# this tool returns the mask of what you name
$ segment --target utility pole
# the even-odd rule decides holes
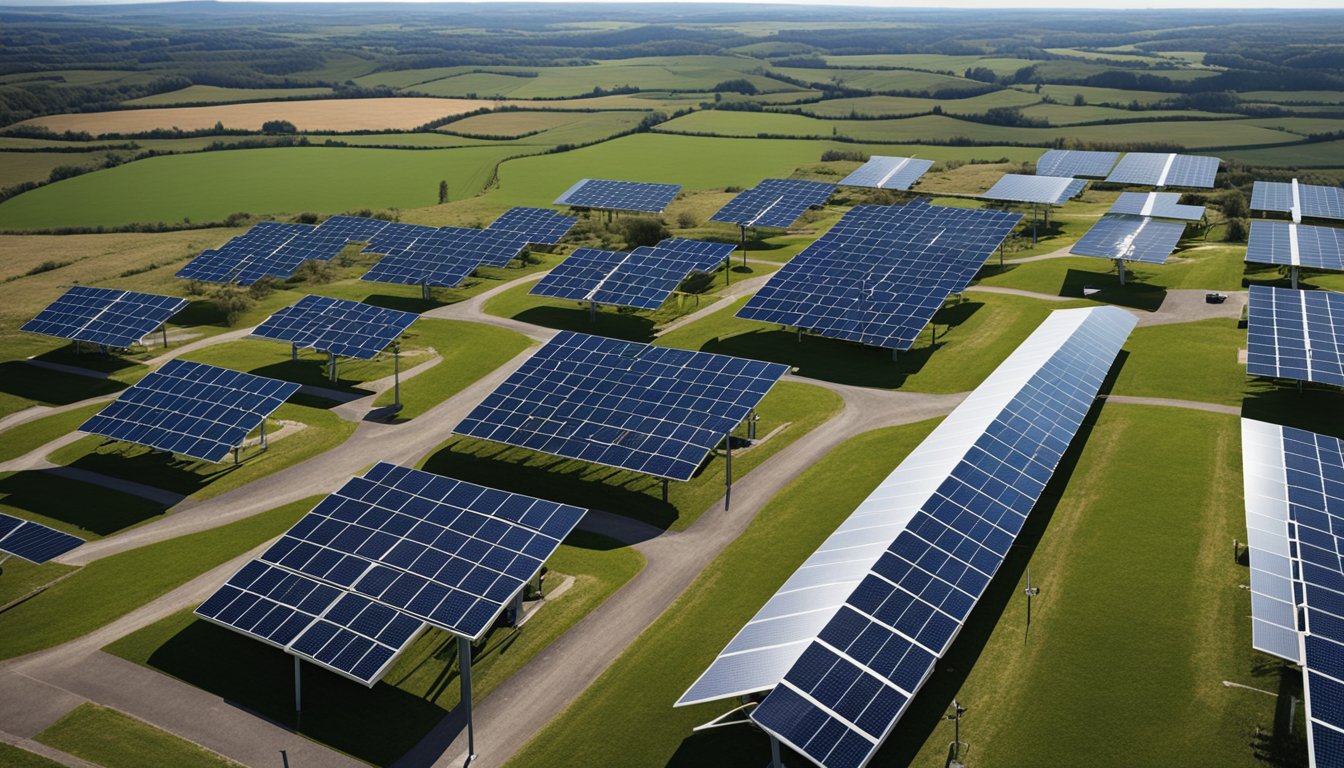
[[[951,755],[947,764],[947,768],[964,768],[964,764],[960,760],[961,752],[964,745],[969,752],[969,745],[964,743],[960,740],[959,731],[961,717],[967,711],[966,707],[961,706],[957,699],[952,699],[950,712],[944,716],[943,720],[953,720],[955,724],[954,741],[950,746]]]

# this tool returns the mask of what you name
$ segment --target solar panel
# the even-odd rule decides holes
[[[1191,221],[1201,221],[1205,214],[1205,208],[1201,206],[1183,205],[1179,203],[1181,195],[1177,193],[1155,192],[1144,193],[1136,192],[1122,192],[1110,209],[1109,213]]]
[[[490,229],[513,231],[527,236],[528,242],[537,244],[556,245],[569,232],[576,223],[576,219],[548,209],[520,207],[514,207],[505,212],[490,225]]]
[[[856,170],[841,180],[840,185],[898,190],[906,192],[933,165],[933,160],[899,157],[873,156]]]
[[[1294,595],[1294,573],[1286,499],[1284,454],[1280,427],[1242,418],[1243,473],[1252,610],[1252,643],[1254,648],[1299,664],[1301,660],[1298,635],[1296,599]]]
[[[887,541],[873,563],[868,549],[864,570],[837,568],[831,575],[852,589],[839,607],[823,606],[831,615],[814,635],[795,644],[796,659],[750,716],[754,722],[823,768],[861,768],[872,758],[952,642],[997,571],[1088,412],[1123,343],[1138,320],[1131,313],[1112,307],[1055,311],[969,398],[960,405],[856,512],[842,528],[857,544],[882,542],[868,537],[864,529],[885,524],[901,529],[891,538],[891,528],[876,533]],[[829,538],[822,551],[836,560],[837,543]]]
[[[1065,203],[1082,192],[1086,185],[1086,180],[1065,177],[1037,176],[1014,174],[1005,174],[987,191],[980,196],[985,199],[1027,203],[1058,205]]]
[[[908,349],[949,295],[963,290],[990,254],[1022,218],[1011,212],[934,206],[921,199],[899,206],[855,206],[831,229],[783,267],[737,312],[738,317],[808,329],[823,336],[850,340],[881,348]]]
[[[148,374],[80,427],[80,431],[204,460],[219,461],[241,442],[299,388],[298,384],[271,379],[204,364],[175,359]]]
[[[1213,157],[1164,153],[1142,153],[1132,152],[1125,155],[1107,177],[1106,182],[1162,187],[1173,186],[1212,188],[1221,159]]]
[[[291,343],[302,348],[310,348],[340,356],[364,359],[373,358],[402,334],[419,316],[413,313],[372,306],[355,301],[311,295],[307,295],[294,304],[273,314],[252,331],[252,335]]]
[[[584,179],[579,181],[554,201],[555,205],[566,205],[571,207],[652,212],[661,212],[675,197],[681,189],[680,185],[595,179]]]
[[[1344,219],[1344,189],[1317,185],[1301,185],[1294,179],[1291,183],[1258,181],[1254,183],[1250,206],[1252,210],[1292,213],[1296,222],[1304,216],[1315,218]]]
[[[1248,374],[1344,386],[1344,294],[1327,291],[1306,291],[1257,285],[1251,285],[1249,298],[1247,370]]]
[[[527,235],[504,230],[446,227],[435,230],[431,235],[406,238],[405,234],[398,234],[399,241],[386,240],[378,245],[390,251],[360,279],[367,281],[400,284],[456,287],[480,266],[505,266],[527,246]]]
[[[805,212],[810,208],[823,205],[835,189],[835,185],[823,182],[789,179],[766,179],[755,187],[741,192],[712,216],[711,221],[730,223],[745,227],[751,226],[785,228],[789,227]]]
[[[1282,221],[1256,220],[1251,223],[1246,258],[1247,262],[1304,267],[1335,271],[1344,271],[1344,229],[1296,224]]]
[[[1089,177],[1102,178],[1107,176],[1119,158],[1119,153],[1103,151],[1059,150],[1054,149],[1046,151],[1037,161],[1035,169],[1036,175],[1059,177]]]
[[[218,249],[205,250],[175,275],[180,278],[209,282],[232,283],[246,286],[268,277],[289,278],[307,257],[302,253],[277,253],[287,242],[314,229],[311,225],[270,222],[260,222],[242,236],[231,239]]]
[[[17,556],[35,564],[41,564],[72,550],[82,544],[84,540],[43,525],[5,514],[0,513],[0,554]]]
[[[438,228],[429,226],[400,223],[390,223],[372,237],[362,252],[367,253],[390,255],[399,254],[413,247],[416,242],[429,238],[438,232]]]
[[[1186,226],[1183,222],[1166,221],[1140,216],[1132,216],[1108,213],[1102,216],[1098,221],[1070,250],[1072,254],[1157,264],[1164,264],[1177,246]]]
[[[385,220],[350,216],[332,216],[313,229],[297,235],[275,250],[273,258],[288,259],[329,261],[340,253],[347,245],[357,242],[368,242],[391,223]]]
[[[139,342],[184,308],[188,303],[186,299],[138,292],[81,286],[74,286],[22,327],[24,331],[116,348],[127,348]]]
[[[454,429],[455,433],[676,480],[690,480],[709,453],[758,405],[788,366],[701,352],[664,348],[570,332],[558,334],[490,394]]]
[[[579,249],[554,268],[530,290],[530,294],[602,304],[651,309],[660,308],[672,293],[693,272],[712,272],[735,250],[732,244],[672,238],[661,242],[655,247],[640,247],[629,253]]]

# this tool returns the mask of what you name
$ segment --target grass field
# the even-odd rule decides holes
[[[8,461],[26,454],[72,431],[107,404],[100,402],[33,420],[2,432],[3,440],[0,444],[0,462]]]
[[[968,55],[922,54],[878,54],[832,55],[824,57],[827,64],[833,67],[860,68],[869,67],[886,67],[921,70],[933,72],[950,72],[959,74],[970,68],[981,67],[989,69],[1000,75],[1009,75],[1034,63],[1029,59]]]
[[[1306,143],[1288,146],[1250,149],[1232,149],[1221,151],[1223,157],[1257,165],[1308,168],[1344,168],[1344,140]]]
[[[191,104],[247,102],[328,96],[334,91],[329,87],[288,88],[232,88],[204,85],[193,85],[177,90],[128,100],[122,103],[128,106],[152,107]]]
[[[61,768],[62,764],[48,759],[6,743],[0,742],[0,763],[10,768]]]
[[[581,113],[570,113],[540,110],[527,112],[519,111],[495,112],[466,118],[449,124],[439,130],[468,135],[506,136],[511,138],[553,129],[557,127],[581,121],[588,115]]]
[[[1133,263],[1127,266],[1130,276],[1123,288],[1119,285],[1113,262],[1093,257],[1065,257],[1021,264],[1008,264],[1002,270],[992,263],[982,271],[978,284],[1011,288],[1081,299],[1084,285],[1105,289],[1099,300],[1152,311],[1161,305],[1166,289],[1197,288],[1211,290],[1241,290],[1245,250],[1221,245],[1198,247],[1179,252],[1179,257],[1163,265]]]
[[[1040,95],[1048,96],[1058,103],[1065,104],[1073,104],[1076,97],[1081,95],[1086,104],[1111,105],[1121,107],[1127,107],[1132,103],[1146,106],[1172,98],[1173,94],[1155,91],[1145,91],[1074,85],[1056,84],[1045,84],[1041,86]],[[1027,86],[1019,86],[1021,90]]]
[[[205,768],[230,768],[239,764],[139,720],[110,709],[86,702],[71,711],[54,724],[36,736],[35,740],[106,768],[179,768],[186,766]]]
[[[773,71],[804,82],[820,84],[838,82],[847,87],[876,92],[926,93],[943,92],[964,92],[971,93],[984,89],[985,84],[957,76],[910,70],[821,69],[774,67]]]
[[[407,332],[410,342],[424,344],[436,350],[443,361],[401,384],[402,409],[396,416],[402,420],[414,418],[460,391],[473,382],[519,354],[532,343],[528,338],[514,331],[481,324],[458,321],[421,319]],[[394,394],[389,390],[375,400],[375,406],[391,405]]]
[[[852,115],[871,116],[896,116],[928,113],[936,106],[948,114],[981,114],[994,107],[1022,107],[1040,102],[1039,96],[1011,89],[1005,89],[962,99],[942,100],[915,97],[873,96],[831,99],[811,104],[804,104],[797,107],[807,114],[823,118],[846,118]]]
[[[1237,350],[1246,345],[1246,330],[1238,328],[1234,320],[1206,320],[1196,322],[1135,328],[1124,347],[1124,361],[1113,387],[1114,394],[1150,397],[1164,397],[1236,406],[1241,404],[1247,384],[1245,367],[1238,363]]]
[[[0,189],[29,182],[40,182],[48,180],[53,169],[60,167],[93,167],[102,161],[106,154],[101,152],[73,153],[55,152],[10,152],[0,154]]]

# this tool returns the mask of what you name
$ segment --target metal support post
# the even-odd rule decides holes
[[[236,446],[232,449],[233,453],[234,463],[235,466],[239,464],[239,450]]]
[[[1005,246],[1004,241],[1001,241],[998,248],[999,256],[999,265],[1002,269],[1004,266],[1004,258]]]
[[[513,604],[513,620],[511,626],[518,627],[522,621],[524,610],[524,590],[520,589],[515,597]]]
[[[747,266],[746,234],[745,236],[746,226],[740,227],[741,235],[741,246],[743,262],[743,267]]]
[[[460,700],[465,709],[468,738],[468,748],[467,765],[476,758],[474,746],[474,729],[472,717],[471,664],[471,641],[466,638],[459,637],[459,676],[461,687]]]
[[[771,756],[771,768],[783,768],[780,752],[780,747],[778,739],[772,734],[770,734]]]
[[[1298,288],[1299,276],[1299,267],[1295,265],[1291,267],[1291,286],[1294,290]]]
[[[297,362],[298,358],[297,351],[297,344],[292,342],[291,347],[291,362]]]
[[[431,287],[427,284],[422,284],[422,298],[424,301],[428,301],[432,300]]]
[[[590,302],[589,311],[589,316],[590,322],[595,322],[596,318],[597,307],[597,303],[595,302]]]
[[[726,458],[726,474],[725,511],[729,510],[731,498],[732,474],[732,451],[731,440],[732,436],[730,431],[725,435]]]
[[[168,335],[167,330],[166,325],[161,326],[163,348],[167,349],[168,345]]]
[[[891,351],[891,356],[892,362],[898,362],[898,350],[894,348]]]
[[[1032,587],[1031,580],[1030,566],[1028,565],[1026,571],[1026,586],[1025,593],[1027,600],[1027,629],[1029,630],[1031,619],[1031,605],[1032,597],[1039,594],[1039,587]]]
[[[266,450],[268,446],[266,428],[266,420],[263,418],[260,429],[260,446],[262,450]]]
[[[1125,286],[1125,277],[1126,267],[1123,259],[1116,259],[1116,263],[1119,276],[1119,281],[1121,286]]]
[[[334,352],[329,352],[329,375],[330,381],[334,384],[338,382],[336,357]]]
[[[669,481],[667,478],[663,478],[661,482],[662,496],[662,500],[665,504],[668,502],[669,492]]]
[[[294,660],[294,689],[296,720],[301,718],[302,705],[301,680],[301,658],[295,655]]]
[[[748,433],[748,440],[754,441],[756,438],[757,417],[754,408],[749,410],[747,419]]]
[[[796,328],[797,336],[797,341],[801,344],[803,337],[803,330],[800,326]]]

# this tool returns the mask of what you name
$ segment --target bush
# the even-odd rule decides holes
[[[269,296],[275,289],[275,282],[273,278],[267,277],[257,281],[247,288],[247,293],[249,298],[255,300],[260,300]]]
[[[1228,189],[1220,196],[1218,203],[1225,217],[1229,219],[1246,219],[1249,215],[1249,209],[1243,193],[1237,189]]]
[[[235,285],[224,285],[216,289],[212,297],[214,304],[220,313],[225,319],[226,324],[231,327],[235,325],[244,313],[251,308],[253,301],[246,291]]]
[[[326,284],[336,279],[336,270],[332,263],[328,262],[310,259],[301,263],[287,282],[294,283]]]
[[[618,223],[619,230],[629,248],[655,245],[662,240],[670,237],[670,232],[661,220],[650,217],[637,217],[624,220]]]
[[[682,229],[695,227],[699,223],[697,217],[692,213],[688,211],[682,211],[677,218],[677,224]]]
[[[853,150],[835,150],[834,149],[823,152],[820,158],[821,162],[842,161],[847,161],[866,162],[870,156],[866,153]]]
[[[724,81],[717,84],[711,89],[715,92],[733,92],[748,95],[754,95],[758,93],[758,89],[751,81],[744,78],[738,78]]]
[[[1248,225],[1246,219],[1240,218],[1230,218],[1227,222],[1224,238],[1226,242],[1243,242],[1247,239],[1248,233]]]

